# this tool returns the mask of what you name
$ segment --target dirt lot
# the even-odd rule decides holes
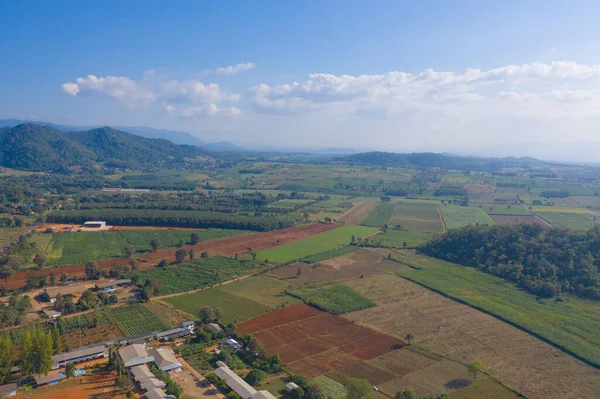
[[[292,279],[296,282],[303,282],[315,283],[352,278],[357,278],[362,275],[366,276],[376,274],[392,273],[402,266],[395,262],[387,259],[367,250],[360,250],[355,252],[320,262],[320,266],[311,265],[303,263],[297,263],[278,268],[270,272],[271,275],[283,279]],[[298,268],[302,269],[302,273],[299,277],[297,274]]]
[[[338,221],[348,225],[357,225],[361,223],[368,215],[371,210],[375,208],[378,204],[375,202],[363,202],[356,205],[345,212],[338,217],[337,220]]]
[[[56,385],[37,388],[17,394],[19,398],[54,399],[76,399],[87,398],[110,399],[125,398],[124,392],[116,392],[114,386],[116,377],[113,373],[95,372],[92,375],[69,379]]]
[[[203,242],[193,246],[187,246],[183,248],[189,249],[193,248],[198,253],[205,251],[214,254],[229,256],[236,254],[240,255],[249,253],[248,248],[252,248],[253,251],[259,251],[301,240],[319,233],[331,230],[340,226],[339,224],[312,224],[262,233],[256,233]],[[28,274],[36,275],[48,275],[52,272],[58,276],[64,272],[70,277],[74,276],[85,277],[85,264],[73,265],[26,272],[18,272],[8,279],[8,283],[2,282],[9,289],[19,288],[24,285]],[[139,268],[144,269],[152,268],[164,258],[173,263],[175,259],[175,253],[179,248],[175,247],[148,253],[139,256],[140,261]],[[100,269],[109,269],[116,264],[128,265],[130,261],[127,257],[97,262]]]
[[[399,277],[385,275],[349,280],[344,282],[364,296],[376,302],[378,306],[344,315],[348,319],[391,335],[402,337],[411,332],[414,336],[416,344],[430,351],[467,363],[475,359],[480,359],[495,377],[507,385],[531,398],[554,398],[569,399],[597,397],[600,387],[600,371],[580,362],[549,345],[493,317],[444,297]]]
[[[539,224],[546,227],[551,227],[551,225],[542,219],[536,216],[524,215],[490,215],[490,218],[492,218],[496,224],[517,224],[521,223],[534,224]]]

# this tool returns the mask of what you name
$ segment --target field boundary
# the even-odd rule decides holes
[[[443,218],[441,210],[439,205],[437,205],[437,210],[439,215],[440,221],[442,225],[443,229],[443,233],[445,233],[447,230],[445,222]]]
[[[559,344],[546,338],[541,335],[530,330],[503,317],[481,307],[469,303],[463,300],[426,285],[409,277],[396,274],[399,277],[416,284],[426,289],[436,293],[446,298],[470,307],[491,316],[524,332],[550,345],[568,355],[600,371],[600,365],[593,362],[580,356]],[[401,261],[397,261],[400,263],[410,267],[410,265]],[[465,268],[469,266],[461,266]]]

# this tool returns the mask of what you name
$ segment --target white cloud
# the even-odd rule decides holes
[[[228,111],[228,107],[220,108],[216,105],[225,102],[235,102],[240,99],[240,95],[223,90],[219,85],[212,83],[206,84],[194,79],[182,81],[174,80],[164,80],[153,71],[145,71],[143,78],[137,81],[126,77],[109,76],[101,77],[90,75],[84,78],[80,77],[73,82],[64,83],[61,87],[63,92],[72,96],[93,96],[97,95],[107,97],[118,101],[131,108],[140,109],[146,109],[156,104],[161,105],[168,114],[189,117],[199,115],[211,116],[222,115],[237,115],[236,111]]]
[[[248,90],[255,110],[262,113],[299,114],[322,112],[341,114],[363,114],[373,112],[390,117],[409,114],[438,115],[449,117],[481,119],[486,116],[512,115],[550,120],[566,115],[593,116],[600,115],[600,65],[585,65],[567,61],[560,61],[547,64],[539,63],[506,66],[489,70],[467,69],[463,74],[452,72],[439,72],[429,69],[416,74],[399,71],[393,71],[383,75],[365,75],[355,76],[318,73],[310,74],[308,80],[275,86],[262,83]],[[537,103],[537,107],[522,108],[522,102]],[[589,106],[581,108],[581,102],[587,102]]]
[[[215,73],[221,75],[231,75],[236,74],[240,72],[249,70],[255,68],[256,64],[254,63],[240,63],[236,65],[232,65],[225,67],[220,67],[215,69]]]

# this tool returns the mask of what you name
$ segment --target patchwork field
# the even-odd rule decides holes
[[[548,227],[552,226],[542,219],[536,216],[530,215],[532,216],[524,215],[525,216],[517,215],[497,215],[491,214],[490,217],[495,223],[500,225],[505,224],[517,224],[521,223],[532,224],[539,224]]]
[[[555,227],[570,228],[570,229],[586,231],[598,225],[598,222],[594,220],[592,215],[577,213],[544,212],[536,212],[536,215],[543,219]]]
[[[337,218],[337,222],[342,222],[347,225],[357,225],[362,223],[369,214],[377,205],[377,203],[369,201],[365,201],[357,204]]]
[[[418,232],[438,233],[442,233],[443,231],[437,208],[437,204],[423,202],[419,203],[415,202],[411,203],[405,202],[395,204],[394,213],[389,224],[392,229],[399,224],[403,230]]]
[[[366,226],[378,227],[382,227],[387,224],[394,213],[394,204],[381,203],[371,210],[368,215],[360,224]]]
[[[286,245],[259,252],[257,258],[259,260],[267,260],[271,263],[283,263],[302,258],[306,256],[323,252],[335,249],[343,245],[348,245],[353,235],[358,239],[377,232],[377,228],[360,226],[342,226],[336,229],[319,234],[312,237]]]
[[[484,225],[493,225],[494,222],[482,209],[478,208],[467,207],[452,205],[442,205],[440,207],[444,221],[446,225],[447,229],[453,229],[468,226],[469,224],[473,225],[477,224]]]
[[[416,284],[398,277],[381,275],[344,281],[345,283],[376,303],[376,307],[346,314],[345,318],[396,336],[402,337],[409,333],[414,335],[416,344],[430,351],[467,363],[475,359],[480,359],[492,373],[504,383],[531,398],[574,398],[593,397],[600,389],[600,372],[545,343],[491,316],[446,298]],[[437,378],[433,375],[412,381],[420,384]],[[407,269],[409,273],[420,274],[419,270]]]

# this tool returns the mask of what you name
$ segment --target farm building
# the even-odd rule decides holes
[[[251,386],[232,370],[224,363],[218,360],[217,365],[220,367],[215,370],[215,374],[221,379],[225,381],[227,385],[243,399],[275,399],[275,397],[270,393],[266,391],[258,391]]]
[[[124,363],[125,367],[131,367],[148,363],[154,361],[154,357],[150,356],[142,344],[133,344],[119,349],[119,353]]]
[[[62,314],[61,312],[52,308],[46,308],[41,311],[50,319],[55,319],[61,316]]]
[[[67,378],[66,374],[64,372],[60,372],[58,373],[46,376],[40,376],[35,378],[36,386],[53,385],[57,384],[62,380]]]
[[[193,332],[195,328],[195,322],[193,321],[186,321],[181,324],[181,327],[184,328],[188,329],[191,332]]]
[[[238,342],[235,340],[231,338],[228,339],[223,341],[223,343],[230,346],[235,350],[241,349],[242,347],[242,345]]]
[[[168,395],[162,390],[158,388],[153,388],[146,391],[146,398],[149,399],[176,399],[175,396],[169,395]]]
[[[52,303],[56,302],[56,297],[59,293],[65,297],[69,296],[74,297],[86,290],[85,286],[79,285],[68,285],[66,286],[62,286],[45,289],[41,295],[42,300]]]
[[[104,345],[97,345],[99,346],[94,346],[80,349],[69,352],[62,353],[52,356],[52,369],[57,369],[65,366],[69,363],[77,363],[91,360],[100,358],[104,358],[108,357],[108,353]]]
[[[154,358],[154,363],[162,370],[166,372],[177,372],[181,370],[182,365],[175,357],[171,349],[162,347],[162,348],[153,349],[149,350],[148,354]]]
[[[94,286],[98,291],[105,292],[113,292],[119,290],[124,287],[128,286],[132,283],[130,279],[119,279],[117,280],[111,280],[107,282],[102,283],[98,283]]]
[[[156,338],[162,341],[166,341],[172,338],[178,338],[188,336],[191,334],[190,330],[186,328],[180,327],[178,328],[177,328],[158,333],[156,334]]]
[[[0,397],[6,398],[9,397],[15,396],[17,392],[17,384],[15,383],[10,383],[12,384],[8,384],[0,386]]]
[[[285,387],[288,392],[291,392],[296,389],[300,388],[297,384],[293,382],[289,382]]]
[[[223,331],[221,327],[218,324],[214,323],[210,323],[206,325],[206,328],[216,333],[219,333]]]
[[[142,365],[135,366],[130,369],[131,376],[133,380],[139,383],[140,383],[151,378],[155,378],[154,374],[151,372],[146,364],[142,364]]]
[[[93,229],[105,228],[106,226],[106,222],[104,221],[86,221],[83,225],[83,227],[88,228],[95,228]]]
[[[155,331],[153,332],[140,334],[135,336],[129,337],[123,339],[118,341],[119,345],[123,346],[129,344],[142,344],[149,339],[150,339],[154,338],[159,331]]]

